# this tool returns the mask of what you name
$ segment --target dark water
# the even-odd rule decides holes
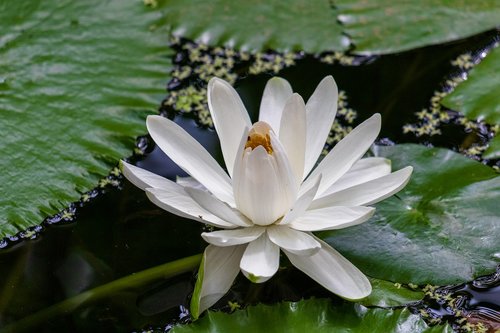
[[[6,248],[0,251],[0,327],[13,323],[38,311],[84,291],[136,272],[203,251],[205,245],[200,236],[203,226],[193,221],[181,219],[158,208],[149,202],[144,193],[125,181],[121,181],[119,186],[97,191],[95,198],[82,206],[75,204],[76,223],[59,218],[47,219],[44,232],[34,235],[32,240],[19,242],[14,238],[3,243]],[[383,128],[381,136],[392,142],[429,142],[401,132],[403,124],[417,121],[413,113],[429,105],[429,100],[443,81],[454,70],[449,61],[467,51],[477,52],[491,43],[497,33],[492,32],[460,42],[376,58],[359,59],[360,66],[329,65],[319,62],[316,57],[306,55],[293,66],[279,73],[291,82],[294,90],[307,98],[321,79],[328,74],[332,74],[341,88],[347,92],[349,105],[359,113],[356,124],[375,112],[383,114]],[[189,296],[192,291],[195,271],[170,279],[157,281],[135,289],[112,295],[105,299],[43,322],[29,329],[34,332],[128,332],[149,327],[164,327],[176,320],[185,320]],[[240,277],[228,297],[244,304],[285,300],[297,300],[307,296],[332,297],[307,277],[292,268],[280,272],[264,285],[255,285]],[[462,305],[477,317],[499,320],[499,294],[498,278],[494,283],[470,284],[448,288],[452,294],[462,293],[465,297]],[[172,179],[184,173],[145,137],[138,139],[138,146],[145,152],[145,156],[134,158],[137,165]],[[269,75],[248,76],[237,82],[237,89],[255,120],[262,92]],[[212,130],[199,128],[194,120],[187,117],[178,116],[174,119],[203,144],[209,152],[220,160],[220,151],[216,135]],[[434,144],[453,148],[458,147],[468,134],[451,125],[445,136],[435,140]],[[423,307],[448,320],[448,309],[428,299]]]
[[[427,295],[424,300],[410,307],[416,314],[423,310],[427,313],[429,318],[445,322],[449,322],[455,330],[462,332],[467,322],[472,323],[482,322],[490,329],[486,332],[497,332],[500,328],[500,266],[498,266],[496,271],[490,275],[480,277],[471,282],[452,286],[444,286],[439,288],[429,296]],[[466,317],[468,320],[464,322],[456,319]]]

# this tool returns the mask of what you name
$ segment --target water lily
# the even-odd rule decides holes
[[[362,158],[377,137],[381,126],[381,116],[376,114],[356,127],[317,164],[336,113],[338,92],[334,79],[328,75],[319,84],[307,103],[293,91],[289,83],[281,78],[270,78],[265,88],[260,108],[259,121],[253,124],[239,96],[232,86],[221,79],[213,78],[208,85],[208,104],[220,141],[227,173],[199,143],[174,122],[159,116],[149,116],[147,120],[148,131],[158,146],[191,177],[180,178],[175,182],[123,162],[123,174],[134,184],[144,190],[151,201],[171,213],[211,225],[221,230],[205,232],[201,235],[209,244],[205,251],[195,292],[192,310],[196,316],[219,300],[228,290],[240,271],[253,282],[260,283],[272,277],[279,269],[280,249],[289,259],[292,264],[330,291],[346,299],[360,299],[370,294],[371,286],[365,275],[339,253],[314,235],[313,231],[340,229],[366,222],[373,214],[375,209],[369,206],[394,194],[406,185],[412,172],[411,166],[391,173],[390,160],[376,157]]]

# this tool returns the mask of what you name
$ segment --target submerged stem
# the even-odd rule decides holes
[[[116,292],[135,288],[161,278],[169,278],[192,270],[198,266],[202,258],[202,254],[199,254],[184,258],[160,265],[113,281],[82,293],[51,306],[0,329],[0,333],[21,332],[39,324],[43,323],[54,317],[69,314],[80,306],[91,303],[104,298]]]

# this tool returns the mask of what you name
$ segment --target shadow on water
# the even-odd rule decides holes
[[[23,242],[0,251],[0,327],[14,322],[46,307],[89,289],[142,270],[177,259],[202,252],[205,246],[200,236],[203,226],[195,222],[179,218],[160,209],[149,202],[143,192],[124,180],[118,188],[111,188],[76,211],[76,223],[53,225],[35,239]],[[401,133],[402,125],[415,121],[414,112],[428,106],[431,97],[452,69],[450,60],[467,51],[482,47],[491,41],[492,34],[488,33],[468,40],[442,46],[430,47],[400,54],[367,59],[364,64],[357,66],[328,65],[311,56],[305,56],[294,66],[285,69],[279,74],[290,81],[295,91],[307,98],[321,79],[328,74],[333,74],[340,88],[347,93],[349,106],[358,112],[357,124],[377,111],[383,115],[382,136],[396,142],[417,141]],[[194,271],[168,280],[161,280],[137,290],[123,292],[54,319],[32,330],[38,332],[124,332],[150,324],[163,326],[175,319],[186,315],[185,308],[194,283]],[[292,269],[281,271],[266,284],[254,285],[240,277],[228,297],[218,303],[223,310],[228,299],[236,300],[242,304],[283,300],[297,300],[308,296],[331,297],[304,275]],[[147,135],[138,140],[138,145],[146,154],[135,162],[139,166],[171,179],[186,174],[158,149]],[[468,285],[460,290],[469,295],[466,305],[480,314],[498,312],[499,289],[497,285],[481,289]],[[256,121],[262,91],[269,75],[262,75],[243,77],[236,85],[252,117]],[[198,127],[190,117],[178,116],[174,119],[221,161],[221,154],[217,137],[213,130]],[[451,143],[462,140],[464,133],[450,133],[446,139]]]
[[[167,213],[150,203],[141,191],[125,181],[122,188],[109,191],[79,210],[77,216],[77,223],[51,227],[38,239],[20,244],[0,254],[1,275],[0,280],[0,327],[81,292],[130,274],[187,256],[202,252],[204,247],[199,236],[202,230],[201,224],[182,219]],[[115,295],[105,301],[76,311],[65,318],[58,318],[37,328],[36,332],[81,331],[103,332],[126,331],[155,320],[156,311],[162,308],[162,313],[156,320],[178,316],[179,304],[185,304],[188,291],[185,283],[191,284],[192,274],[186,274],[165,284],[162,280],[141,290]],[[170,294],[155,310],[149,295],[156,292],[164,292],[173,285],[185,287],[175,289],[181,294]]]

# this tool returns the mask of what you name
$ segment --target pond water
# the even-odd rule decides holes
[[[15,237],[5,240],[0,255],[0,327],[13,323],[51,305],[89,289],[142,270],[202,252],[205,246],[200,236],[203,226],[195,222],[179,218],[164,211],[150,203],[142,191],[117,176],[118,184],[94,191],[96,196],[87,203],[74,204],[74,216],[46,219],[42,233],[35,227],[32,239],[23,241]],[[296,91],[307,98],[321,78],[332,73],[340,89],[345,90],[349,107],[357,111],[356,124],[376,111],[384,116],[380,144],[414,142],[442,146],[458,150],[464,142],[483,142],[486,138],[488,129],[475,133],[463,131],[461,127],[452,124],[445,126],[444,135],[422,139],[402,131],[403,125],[417,122],[414,113],[429,106],[429,101],[444,80],[457,70],[449,62],[465,52],[476,53],[491,44],[497,33],[491,32],[460,42],[375,58],[355,58],[356,66],[329,65],[310,55],[301,55],[294,66],[283,69],[279,75],[289,80]],[[195,280],[195,270],[170,279],[162,280],[130,290],[115,293],[97,302],[85,305],[61,316],[51,317],[25,330],[39,332],[125,332],[146,330],[151,327],[163,331],[170,323],[187,318],[186,308]],[[235,300],[241,305],[284,300],[297,300],[309,296],[334,297],[295,269],[284,269],[264,285],[255,285],[240,277],[228,296],[217,304],[219,308],[225,309],[227,300]],[[447,287],[446,292],[456,295],[463,295],[461,306],[473,312],[475,317],[498,321],[500,292],[499,279],[497,274],[484,283],[484,279],[466,285]],[[172,179],[185,174],[146,137],[138,138],[138,147],[145,154],[133,156],[132,160],[139,166]],[[269,74],[241,76],[236,86],[254,120],[256,119],[262,91]],[[176,115],[175,120],[202,143],[213,156],[221,157],[218,140],[213,130],[198,126],[192,115]],[[412,308],[423,307],[434,314],[452,320],[445,304],[428,299]],[[163,105],[159,110],[173,117],[173,111]],[[189,62],[179,57],[178,62]]]

